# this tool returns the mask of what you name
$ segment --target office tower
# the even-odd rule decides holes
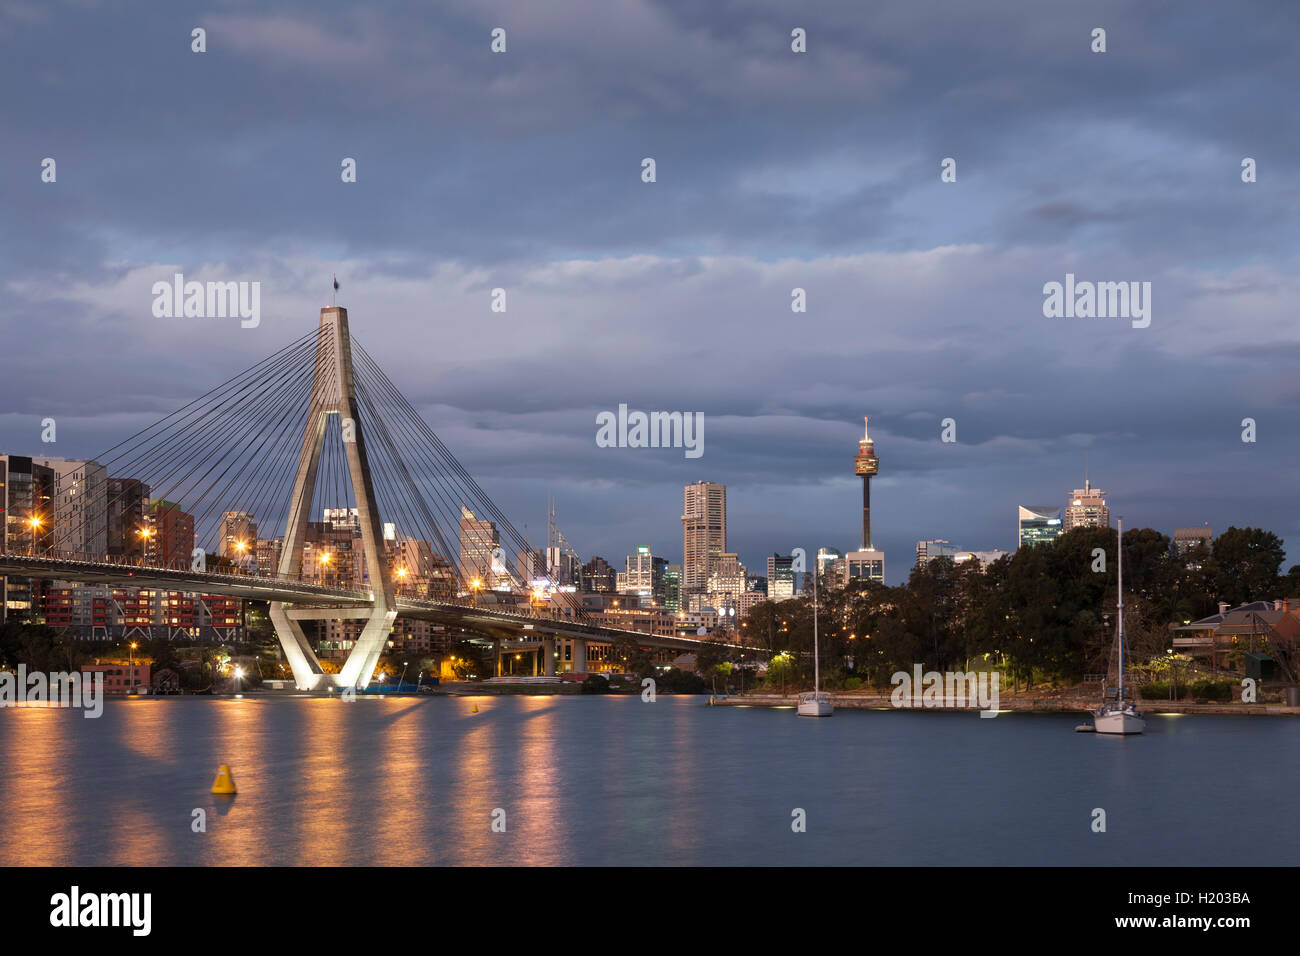
[[[1061,534],[1061,509],[1048,506],[1018,506],[1018,546],[1035,545],[1053,541]]]
[[[842,562],[844,555],[838,549],[823,547],[818,550],[815,559],[815,570],[818,577],[818,588],[837,587],[842,585],[844,574],[842,566],[837,569],[837,562]]]
[[[500,561],[498,532],[494,522],[477,519],[473,512],[463,507],[459,530],[459,569],[462,580],[462,590],[467,592],[495,587],[505,575],[505,570]]]
[[[666,559],[652,555],[648,546],[638,546],[635,554],[627,556],[625,563],[625,572],[620,577],[619,593],[640,595],[643,607],[652,603],[662,607],[665,599],[665,573],[668,563]]]
[[[720,559],[726,548],[726,489],[724,485],[705,481],[700,481],[684,487],[682,589],[683,597],[703,594],[707,589],[710,576],[716,570]]]
[[[682,565],[670,563],[666,565],[664,573],[664,595],[663,606],[669,610],[674,612],[681,609],[681,593]]]
[[[54,473],[55,487],[53,520],[55,525],[53,550],[98,556],[107,553],[107,489],[108,481],[106,469],[96,461],[58,458],[34,458],[32,463],[49,468]]]
[[[31,457],[0,454],[0,505],[4,519],[0,524],[0,551],[20,553],[40,553],[48,551],[54,543],[55,526],[54,522],[55,476],[52,469],[35,463]],[[35,579],[12,577],[0,578],[0,620],[29,620],[38,615],[41,604],[41,583]]]
[[[1175,529],[1173,536],[1173,547],[1175,554],[1181,556],[1202,545],[1207,547],[1211,545],[1213,536],[1211,528],[1207,525],[1202,527]]]
[[[529,548],[517,553],[516,569],[523,582],[530,583],[536,580],[545,580],[547,576],[547,560],[545,552],[541,549]]]
[[[140,557],[145,553],[145,540],[139,533],[145,526],[145,504],[148,498],[150,488],[138,479],[126,478],[109,478],[107,484],[107,553],[113,555],[130,555]]]
[[[862,526],[862,547],[845,556],[845,571],[846,581],[869,581],[884,584],[885,564],[884,552],[873,546],[870,505],[870,479],[878,473],[878,462],[873,441],[869,436],[869,420],[864,415],[864,437],[858,441],[858,450],[854,460],[854,474],[861,476],[863,489]]]
[[[793,599],[796,590],[795,573],[793,569],[794,556],[783,556],[775,553],[767,558],[767,591],[768,599],[775,602]]]
[[[360,533],[360,522],[359,509],[354,508],[323,508],[322,513],[322,521],[336,529],[353,529]]]
[[[918,541],[916,547],[916,567],[922,566],[932,559],[939,557],[953,557],[959,550],[945,539],[934,539],[932,540]]]
[[[218,554],[237,564],[249,558],[255,558],[256,544],[258,537],[258,526],[251,513],[242,511],[228,511],[222,515],[218,529]]]
[[[1062,530],[1067,532],[1073,528],[1084,527],[1109,528],[1109,509],[1103,492],[1090,486],[1089,480],[1085,476],[1085,486],[1081,489],[1075,489],[1063,515]]]
[[[616,571],[603,557],[595,556],[581,569],[581,584],[580,589],[585,592],[612,592],[616,590]]]

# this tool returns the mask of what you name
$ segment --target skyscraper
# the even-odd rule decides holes
[[[493,522],[477,519],[474,513],[463,506],[459,529],[459,569],[462,579],[462,589],[466,592],[487,588],[494,588],[498,577],[505,572],[500,565],[499,540],[497,528]]]
[[[1066,531],[1080,527],[1109,527],[1109,512],[1104,492],[1092,488],[1086,476],[1084,488],[1074,490],[1071,498],[1064,511],[1062,530]]]
[[[717,483],[700,481],[684,487],[683,530],[682,600],[685,605],[689,596],[705,593],[710,576],[717,568],[719,560],[726,549],[726,487]]]
[[[793,556],[783,556],[775,553],[767,558],[767,599],[774,602],[792,599],[795,594],[795,576],[793,568],[794,561]]]
[[[652,603],[663,606],[666,597],[665,572],[668,563],[666,559],[652,555],[649,546],[638,546],[635,554],[626,557],[625,572],[621,577],[623,583],[619,589],[621,593],[640,595],[643,607]]]
[[[1061,509],[1048,506],[1018,506],[1018,546],[1043,544],[1052,541],[1061,534]]]

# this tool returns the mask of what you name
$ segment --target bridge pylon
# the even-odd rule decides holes
[[[270,617],[300,690],[324,689],[331,686],[363,688],[369,684],[396,617],[395,591],[389,571],[358,407],[346,308],[336,307],[321,308],[313,384],[298,467],[290,503],[279,569],[281,577],[297,578],[301,575],[303,551],[329,416],[339,416],[349,477],[357,511],[365,560],[373,595],[373,607],[335,615],[308,608],[296,610],[279,602],[270,603]],[[363,630],[338,676],[325,674],[303,631],[300,619],[332,617],[344,618],[364,617]]]

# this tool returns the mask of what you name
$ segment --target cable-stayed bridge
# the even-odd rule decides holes
[[[84,521],[55,521],[38,536],[42,516],[33,515],[32,547],[25,553],[0,552],[0,574],[268,600],[272,622],[299,689],[367,686],[398,615],[462,627],[497,641],[537,641],[545,674],[555,674],[556,639],[569,640],[573,670],[585,670],[588,643],[634,642],[643,647],[694,650],[701,640],[612,628],[592,621],[576,596],[545,575],[545,559],[528,543],[350,333],[346,308],[322,308],[318,328],[95,458],[112,475],[137,479],[150,490],[151,517],[130,514],[130,483],[106,494],[106,507],[61,500],[54,510],[76,508],[80,519],[93,512],[139,538],[127,554],[77,550],[86,539]],[[300,623],[305,620],[355,621],[361,629],[339,674],[326,674]],[[263,529],[284,530],[272,553],[254,554],[255,542],[240,537],[232,514]]]

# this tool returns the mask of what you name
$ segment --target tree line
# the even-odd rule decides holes
[[[988,565],[937,558],[913,569],[906,585],[892,587],[863,582],[820,592],[820,649],[823,675],[834,684],[855,679],[882,688],[892,674],[921,662],[928,670],[951,671],[995,666],[1011,680],[1031,686],[1036,681],[1075,682],[1090,674],[1106,674],[1115,632],[1116,586],[1116,534],[1109,528],[1077,528],[1047,543],[1024,547]],[[1230,527],[1211,542],[1176,555],[1167,536],[1153,529],[1125,530],[1123,537],[1126,643],[1136,661],[1165,654],[1173,645],[1171,628],[1216,613],[1220,602],[1236,605],[1257,600],[1300,596],[1300,564],[1280,575],[1286,551],[1279,536],[1261,529]],[[739,641],[756,649],[748,658],[766,660],[785,653],[778,666],[790,668],[787,678],[811,682],[812,597],[806,592],[789,601],[761,603],[752,609],[740,628]],[[712,674],[720,663],[739,659],[718,648],[701,653],[700,673]]]

